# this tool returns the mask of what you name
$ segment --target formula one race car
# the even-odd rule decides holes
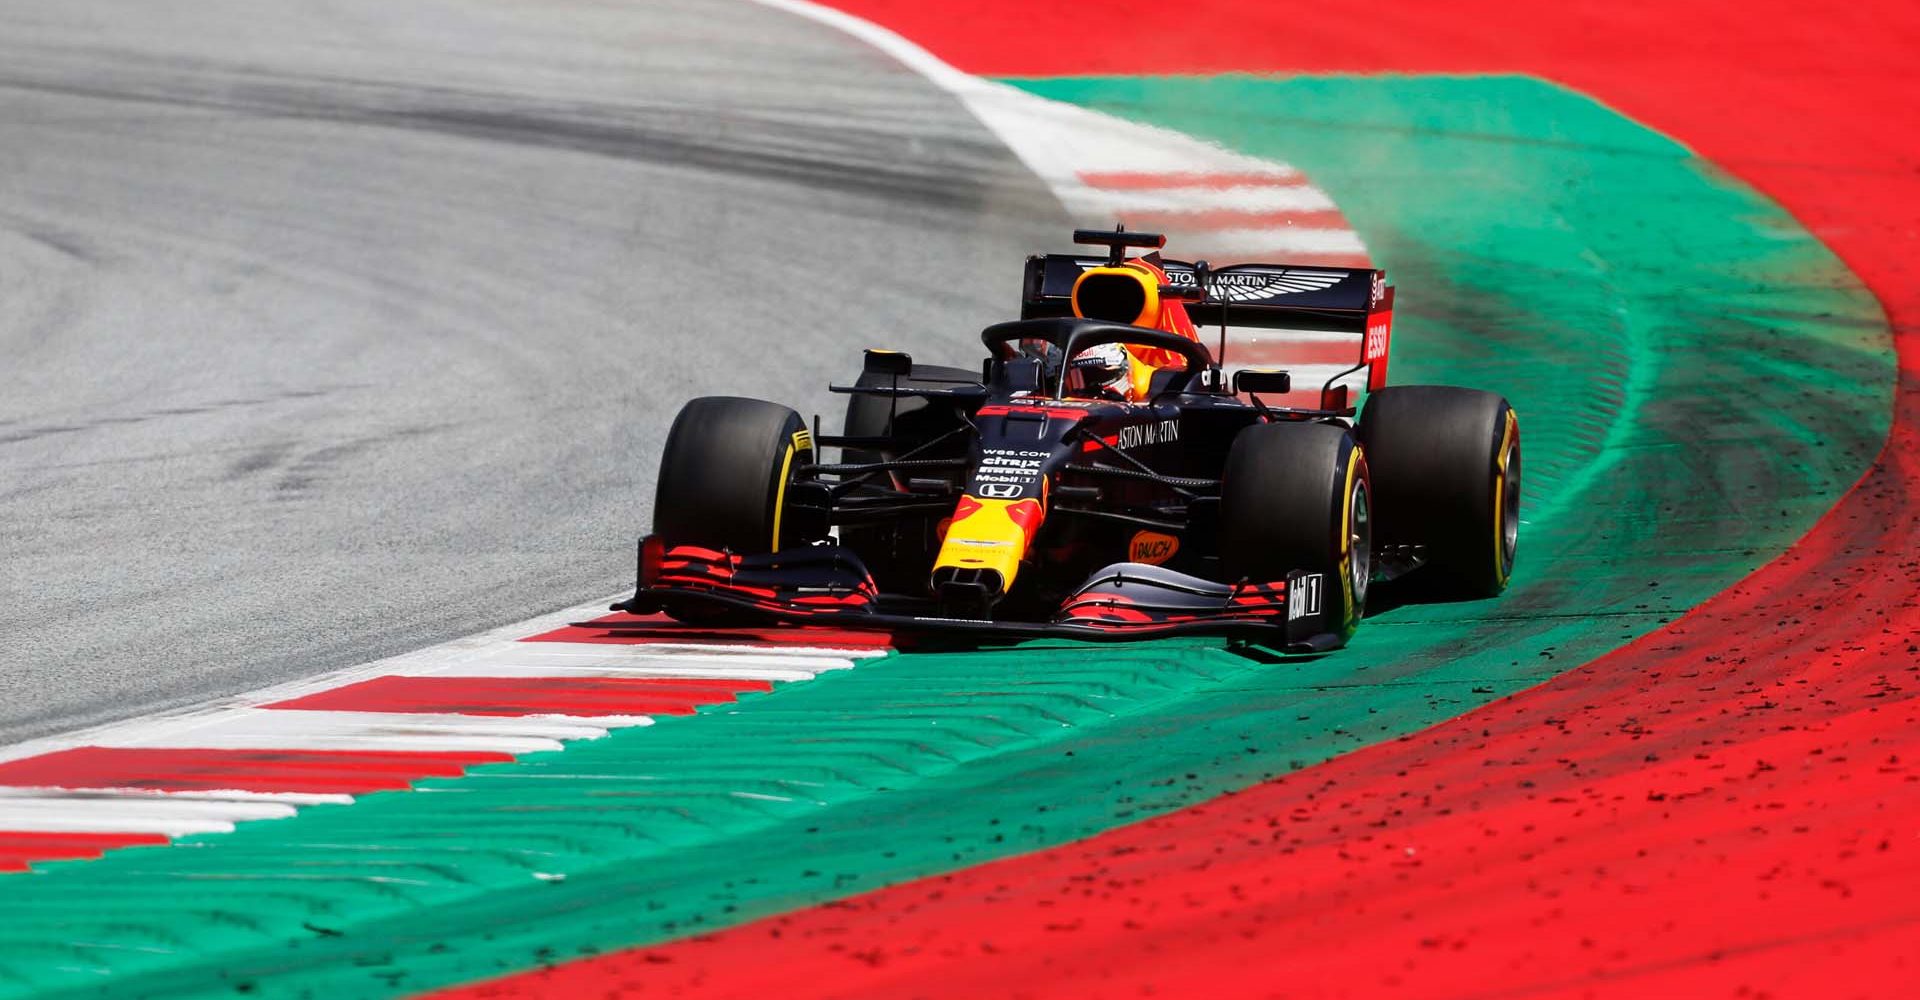
[[[1049,255],[1028,258],[1021,320],[990,326],[980,335],[988,356],[978,371],[915,364],[905,353],[870,349],[855,385],[830,387],[850,396],[842,435],[824,437],[784,405],[727,396],[691,400],[673,423],[658,474],[653,533],[641,539],[636,595],[616,609],[707,625],[787,623],[1093,639],[1195,633],[1251,638],[1288,651],[1319,651],[1343,644],[1362,618],[1370,584],[1417,572],[1444,598],[1491,597],[1506,588],[1515,558],[1521,465],[1517,419],[1505,399],[1489,392],[1441,386],[1385,387],[1393,291],[1379,270],[1251,264],[1218,267],[1159,258],[1163,236],[1119,230],[1075,232],[1076,241],[1107,246],[1105,256]],[[1293,389],[1289,370],[1243,369],[1227,380],[1215,355],[1191,333],[1200,324],[1230,323],[1354,345],[1349,381],[1365,378],[1366,408],[1358,415],[1339,376],[1305,406],[1269,405]],[[839,462],[823,461],[820,448],[839,449]]]

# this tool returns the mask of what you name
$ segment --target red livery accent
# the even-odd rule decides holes
[[[1026,542],[1030,545],[1044,518],[1044,508],[1037,498],[1027,498],[1008,505],[1006,512],[1008,516],[1021,530],[1025,536]]]
[[[1386,386],[1391,344],[1392,311],[1394,288],[1384,285],[1384,274],[1376,274],[1374,303],[1368,314],[1363,349],[1363,362],[1369,366],[1368,391],[1376,391]]]
[[[1077,421],[1086,419],[1091,415],[1091,411],[1079,408],[1058,406],[1038,406],[1015,404],[994,404],[982,406],[977,412],[979,416],[1003,416],[1012,413],[1037,414],[1053,419],[1069,419]]]
[[[1144,611],[1125,606],[1116,600],[1082,602],[1071,605],[1063,609],[1063,618],[1085,624],[1134,623],[1144,624],[1156,621],[1153,616]]]
[[[1087,592],[1068,600],[1060,610],[1057,620],[1077,625],[1113,629],[1144,626],[1161,626],[1227,619],[1258,620],[1284,616],[1286,607],[1286,583],[1279,582],[1247,584],[1234,589],[1221,607],[1180,607],[1153,604],[1113,589],[1101,589]]]
[[[868,612],[879,594],[869,573],[856,563],[850,564],[824,550],[801,548],[778,554],[747,557],[689,545],[666,548],[655,583],[643,589],[661,594],[674,605],[690,600],[718,599],[734,607],[760,611],[775,616],[823,616],[856,615]],[[649,573],[643,567],[639,578],[646,580]]]

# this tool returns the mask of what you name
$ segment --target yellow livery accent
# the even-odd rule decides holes
[[[1510,572],[1505,555],[1505,497],[1506,473],[1517,435],[1517,418],[1510,408],[1506,414],[1501,446],[1497,458],[1495,485],[1493,501],[1494,517],[1493,533],[1496,574],[1499,584],[1503,587],[1507,584]]]
[[[1131,347],[1125,347],[1134,362],[1129,367],[1131,395],[1127,398],[1135,400],[1148,400],[1152,394],[1152,377],[1159,370],[1149,363],[1143,362]]]
[[[1162,313],[1158,283],[1153,277],[1136,268],[1103,266],[1088,269],[1077,278],[1071,291],[1071,302],[1075,317],[1095,319],[1156,329]]]
[[[1353,486],[1361,461],[1362,449],[1356,444],[1349,454],[1346,471],[1342,503],[1342,525],[1340,537],[1341,558],[1338,566],[1344,601],[1344,619],[1346,624],[1353,624],[1356,617],[1355,599],[1352,564],[1355,555],[1352,551],[1353,507]]]
[[[1129,547],[1129,561],[1154,565],[1160,565],[1172,559],[1179,549],[1179,539],[1173,535],[1152,531],[1143,530],[1138,532],[1132,537]]]
[[[771,553],[780,551],[781,525],[785,493],[791,475],[793,460],[796,453],[802,451],[809,452],[813,451],[810,431],[803,429],[793,433],[790,444],[785,450],[781,464],[774,502],[770,548]]]
[[[969,496],[960,498],[934,563],[934,570],[946,568],[992,571],[1000,576],[1002,594],[1010,589],[1023,559],[1044,514],[1040,499],[998,499]]]

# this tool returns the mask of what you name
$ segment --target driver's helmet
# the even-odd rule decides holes
[[[1070,362],[1066,386],[1069,394],[1094,397],[1109,395],[1115,398],[1127,399],[1132,386],[1131,358],[1125,346],[1118,342],[1097,345],[1079,352]]]

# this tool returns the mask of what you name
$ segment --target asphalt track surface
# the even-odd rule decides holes
[[[630,572],[627,541],[649,521],[652,472],[670,416],[689,395],[739,393],[827,409],[826,380],[849,377],[862,343],[903,345],[928,360],[966,360],[969,331],[1008,314],[1023,254],[1060,241],[1066,222],[1046,190],[949,97],[859,41],[753,4],[699,0],[622,3],[11,0],[0,11],[0,643],[0,740],[14,740],[363,662],[615,592]]]

